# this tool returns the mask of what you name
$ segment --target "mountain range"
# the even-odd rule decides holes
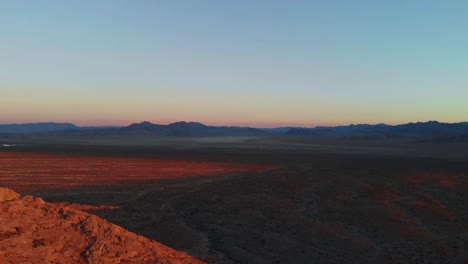
[[[0,133],[9,133],[13,134],[20,133],[34,133],[51,132],[56,131],[73,130],[77,130],[81,128],[71,123],[57,123],[50,122],[46,123],[37,123],[15,124],[0,124]]]
[[[167,125],[155,124],[146,121],[139,123],[135,123],[128,126],[120,127],[80,127],[70,123],[42,123],[12,124],[0,125],[0,134],[44,134],[67,135],[77,135],[88,136],[99,135],[103,136],[110,135],[136,135],[172,136],[191,137],[222,136],[312,136],[325,137],[379,139],[394,138],[414,138],[436,140],[468,140],[468,122],[452,123],[443,123],[435,121],[411,123],[396,125],[377,124],[373,125],[367,124],[350,125],[346,126],[325,127],[321,126],[312,128],[300,127],[261,128],[228,126],[210,126],[197,122],[186,122],[184,121],[172,123]]]
[[[443,123],[435,121],[431,121],[425,122],[410,123],[398,125],[393,125],[380,124],[372,125],[364,124],[344,126],[328,127],[302,128],[295,128],[285,133],[289,135],[304,136],[308,135],[323,136],[345,137],[362,138],[416,138],[438,140],[459,139],[468,137],[468,122],[452,123]]]

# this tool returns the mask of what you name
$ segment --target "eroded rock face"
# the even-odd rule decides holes
[[[1,188],[0,186],[0,202],[8,201],[12,200],[17,199],[21,196],[20,195],[12,190],[5,188]]]
[[[21,197],[13,191],[8,189],[0,188],[0,260],[4,263],[204,263],[182,252],[174,250],[159,243],[130,232],[116,225],[110,223],[98,217],[84,212],[63,204],[46,203],[40,198],[29,196]]]

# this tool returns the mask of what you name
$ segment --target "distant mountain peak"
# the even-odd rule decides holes
[[[144,121],[138,124],[141,125],[152,125],[155,124],[148,121]]]
[[[167,125],[158,125],[145,121],[140,123],[136,123],[126,127],[121,128],[119,131],[127,134],[133,133],[137,134],[141,133],[162,136],[232,136],[255,136],[268,134],[268,132],[259,129],[246,127],[229,127],[209,126],[199,122],[178,121]]]
[[[175,126],[192,127],[205,127],[207,126],[199,122],[189,122],[183,121],[179,121],[170,124],[167,126]]]

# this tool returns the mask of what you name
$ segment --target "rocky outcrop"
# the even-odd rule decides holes
[[[4,263],[204,263],[184,253],[175,250],[126,230],[94,215],[86,213],[66,204],[57,204],[44,202],[41,198],[26,196],[22,197],[13,191],[8,189],[0,188],[0,260]]]
[[[3,188],[0,187],[0,202],[3,202],[17,199],[21,196],[19,194],[9,189]]]

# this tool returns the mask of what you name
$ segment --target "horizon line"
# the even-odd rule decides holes
[[[193,121],[187,121],[183,120],[172,122],[165,122],[161,123],[147,120],[144,120],[139,122],[130,122],[125,125],[110,124],[106,125],[103,124],[99,125],[88,125],[78,124],[81,122],[70,122],[48,121],[27,122],[15,123],[0,123],[0,125],[17,125],[40,124],[45,124],[49,123],[56,124],[70,124],[74,125],[78,127],[125,127],[129,126],[133,124],[140,124],[146,122],[153,124],[160,125],[170,125],[176,123],[182,122],[191,123],[199,123],[207,126],[224,127],[246,127],[264,129],[285,128],[289,127],[294,128],[306,128],[329,127],[351,126],[356,125],[382,125],[395,126],[409,124],[422,123],[435,122],[443,124],[453,124],[468,123],[468,121],[448,122],[443,122],[436,120],[418,121],[414,121],[402,123],[387,123],[383,122],[373,123],[351,123],[331,125],[317,125],[313,126],[301,125],[290,125],[268,126],[242,125],[215,124],[208,124],[203,122]]]

